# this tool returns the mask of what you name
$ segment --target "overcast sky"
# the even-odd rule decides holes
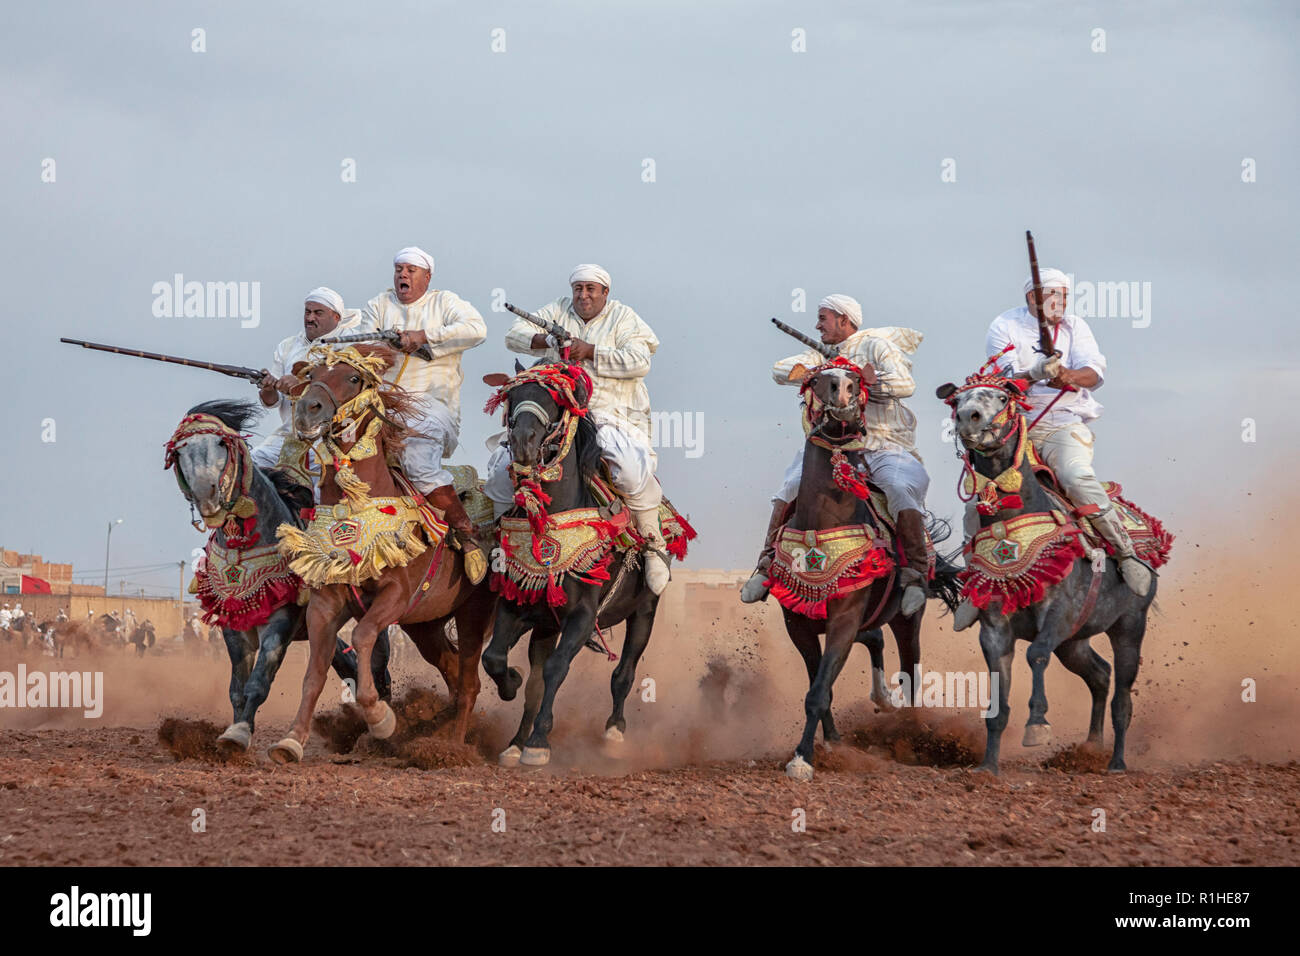
[[[1259,519],[1276,500],[1243,495],[1296,453],[1292,389],[1297,368],[1297,5],[1285,3],[638,3],[514,2],[467,4],[54,3],[9,6],[1,35],[0,262],[6,296],[1,545],[102,570],[105,523],[114,518],[112,566],[179,561],[203,543],[171,476],[162,470],[163,444],[187,408],[206,399],[256,394],[238,380],[58,345],[62,335],[260,368],[280,339],[299,330],[304,293],[329,284],[354,308],[390,285],[393,252],[414,243],[435,255],[434,287],[454,290],[485,313],[490,339],[466,355],[460,463],[486,464],[483,373],[509,368],[505,315],[491,310],[494,289],[533,309],[562,294],[574,263],[598,261],[613,274],[612,295],[636,309],[662,341],[648,383],[654,408],[703,415],[703,455],[660,449],[664,490],[701,530],[689,567],[750,567],[768,514],[767,500],[800,441],[795,391],[771,383],[771,362],[800,349],[767,323],[774,314],[811,332],[818,298],[835,291],[857,296],[871,325],[910,325],[927,336],[915,360],[918,445],[932,473],[931,510],[954,516],[956,465],[933,388],[975,370],[990,319],[1020,302],[1026,228],[1034,229],[1041,260],[1088,282],[1137,282],[1142,308],[1090,319],[1109,364],[1098,431],[1097,470],[1187,536],[1202,508],[1228,505]],[[185,280],[260,282],[260,320],[155,317],[154,283]],[[125,578],[148,587],[175,588],[176,572]],[[1257,442],[1242,442],[1244,418],[1256,420]],[[791,312],[795,289],[806,290],[807,312]]]

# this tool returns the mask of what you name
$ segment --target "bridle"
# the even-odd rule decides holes
[[[164,469],[173,469],[179,488],[191,507],[191,524],[198,530],[205,531],[205,524],[198,520],[192,491],[179,464],[179,450],[196,437],[207,435],[216,436],[226,450],[226,460],[218,480],[220,526],[224,525],[232,515],[246,520],[255,518],[257,512],[256,505],[251,495],[253,473],[245,435],[228,426],[218,417],[203,413],[197,413],[185,416],[165,445]],[[228,532],[227,537],[236,537]]]

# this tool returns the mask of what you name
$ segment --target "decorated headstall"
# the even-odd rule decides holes
[[[531,415],[550,427],[543,440],[543,449],[553,448],[554,452],[534,466],[511,462],[509,473],[516,490],[514,502],[526,510],[535,535],[543,534],[550,521],[544,507],[552,500],[540,487],[541,483],[559,481],[563,474],[562,463],[571,451],[580,418],[586,417],[593,386],[589,374],[580,365],[558,362],[521,369],[513,378],[500,374],[485,376],[484,383],[498,387],[485,406],[486,413],[493,414],[504,405],[507,410],[507,426],[512,429],[522,415]],[[535,384],[544,388],[561,409],[559,419],[551,423],[548,412],[535,402],[525,401],[516,404],[509,398],[512,391],[525,384]]]
[[[866,444],[865,427],[865,411],[869,396],[869,386],[876,383],[876,372],[870,365],[861,367],[840,355],[806,372],[800,387],[800,393],[803,406],[802,425],[807,440],[820,447],[832,450],[831,465],[835,485],[865,501],[869,496],[869,490],[864,480],[856,474],[845,452],[863,450]],[[842,426],[840,437],[831,437],[827,432],[829,408],[816,392],[815,386],[818,374],[835,369],[843,370],[855,379],[858,385],[856,420],[852,422],[836,419]]]
[[[221,503],[219,511],[211,517],[204,517],[202,524],[192,516],[191,522],[197,530],[222,527],[231,547],[240,548],[249,547],[257,541],[256,526],[257,506],[251,494],[253,472],[247,444],[243,435],[215,416],[201,413],[186,415],[165,445],[164,470],[174,469],[178,486],[194,510],[193,495],[181,468],[177,467],[178,451],[187,441],[202,435],[216,435],[226,449],[226,461],[218,480],[218,491]]]
[[[350,501],[361,505],[369,495],[369,486],[355,475],[351,468],[352,462],[369,458],[378,453],[377,437],[385,422],[384,383],[383,375],[392,362],[382,349],[363,352],[352,346],[315,345],[307,352],[305,366],[323,366],[329,370],[342,363],[356,371],[361,379],[361,388],[355,396],[342,402],[325,381],[312,381],[307,387],[319,387],[329,394],[335,406],[330,429],[319,441],[321,460],[334,466],[336,483]],[[368,416],[370,420],[363,433],[358,436],[359,428]],[[345,451],[340,445],[350,445]]]
[[[936,395],[949,406],[955,419],[960,394],[977,389],[989,388],[1005,392],[1008,400],[987,425],[1000,431],[998,447],[1004,445],[1015,434],[1017,445],[1011,463],[1000,475],[991,479],[974,471],[968,452],[963,452],[960,436],[956,438],[958,456],[964,461],[958,496],[964,501],[978,499],[977,510],[980,515],[991,516],[1003,510],[1023,507],[1019,492],[1023,477],[1019,469],[1025,454],[1034,455],[1023,413],[1031,407],[1025,396],[1029,382],[1004,375],[997,363],[1000,358],[1015,346],[1010,342],[1002,350],[989,357],[974,374],[968,376],[961,387],[949,382],[936,389]]]

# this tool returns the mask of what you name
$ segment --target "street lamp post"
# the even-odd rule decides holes
[[[106,597],[108,594],[108,579],[109,557],[109,550],[111,542],[111,532],[116,524],[121,524],[123,520],[119,518],[108,523],[106,539],[105,574],[104,575],[104,592]]]

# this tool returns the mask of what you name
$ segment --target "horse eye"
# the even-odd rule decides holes
[[[355,375],[350,377],[350,382],[355,384],[360,382],[360,377]]]

